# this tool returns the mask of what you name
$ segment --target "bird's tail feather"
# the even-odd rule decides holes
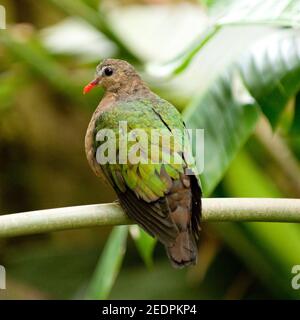
[[[171,262],[173,266],[177,268],[181,268],[189,265],[193,265],[197,263],[197,258],[198,252],[196,243],[193,235],[190,230],[180,231],[173,245],[171,246],[166,246],[166,250]]]

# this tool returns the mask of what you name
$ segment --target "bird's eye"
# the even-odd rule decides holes
[[[113,69],[111,67],[108,67],[104,68],[103,72],[105,76],[111,76],[113,73]]]

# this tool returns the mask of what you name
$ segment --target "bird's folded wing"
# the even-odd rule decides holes
[[[187,168],[180,145],[177,144],[181,138],[171,132],[172,129],[184,130],[184,125],[179,114],[173,106],[170,116],[159,113],[170,106],[157,105],[146,101],[134,102],[133,104],[127,103],[125,108],[116,108],[115,114],[110,114],[108,119],[99,119],[98,126],[96,126],[96,135],[98,129],[102,129],[102,124],[105,123],[106,128],[114,129],[117,136],[117,142],[122,138],[117,124],[125,119],[127,119],[127,130],[143,129],[149,138],[153,129],[164,129],[170,134],[171,140],[170,148],[163,148],[160,141],[157,146],[157,140],[148,139],[148,144],[145,148],[141,148],[140,152],[146,161],[133,164],[128,158],[125,164],[119,162],[115,163],[108,163],[101,166],[106,176],[115,189],[119,197],[121,204],[125,209],[128,215],[142,226],[151,234],[159,237],[164,244],[172,243],[178,234],[178,228],[170,217],[170,211],[166,197],[172,187],[173,183],[180,178]],[[159,163],[153,163],[153,150],[159,153]],[[128,142],[127,147],[128,156],[134,143],[134,142]],[[119,143],[118,142],[116,150],[118,161],[120,156]],[[169,161],[162,161],[162,156],[166,156]],[[99,146],[99,143],[95,143],[95,147]],[[172,117],[172,112],[175,113]]]

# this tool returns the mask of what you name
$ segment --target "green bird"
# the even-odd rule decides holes
[[[126,214],[152,236],[157,238],[164,246],[173,267],[182,267],[196,263],[198,254],[197,245],[200,231],[201,201],[202,194],[199,179],[193,168],[187,162],[180,144],[185,127],[182,117],[175,107],[152,92],[131,65],[126,61],[114,59],[105,59],[97,66],[95,79],[84,88],[84,94],[97,86],[101,86],[105,89],[105,93],[93,115],[88,127],[85,139],[85,149],[89,164],[96,175],[107,180],[113,187],[118,197],[119,202]],[[135,148],[133,139],[126,142],[124,131],[120,130],[120,123],[126,123],[128,131],[136,133],[141,128],[150,142],[140,147],[136,154],[140,161],[131,161]],[[171,147],[167,148],[159,141],[152,139],[151,133],[155,129],[159,130],[170,137]],[[108,157],[111,161],[103,162],[103,157],[107,156],[108,146],[112,147],[116,158]],[[114,140],[111,136],[103,140],[103,134],[108,130],[115,134]],[[153,156],[148,154],[151,149],[156,150],[156,161],[151,161]],[[162,161],[164,155],[169,157],[170,161]],[[183,161],[173,161],[179,158]],[[120,162],[121,152],[123,160]],[[101,158],[101,149],[103,153]]]

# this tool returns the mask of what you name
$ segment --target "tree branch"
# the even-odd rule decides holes
[[[102,204],[81,206],[60,208],[19,213],[0,216],[0,237],[6,237],[23,235],[63,230],[97,226],[118,225],[131,224],[133,223],[124,213],[116,202],[111,204]],[[238,221],[242,221],[289,222],[300,222],[300,199],[278,199],[256,198],[211,198],[207,199],[203,199],[203,205],[202,220],[213,222]]]

